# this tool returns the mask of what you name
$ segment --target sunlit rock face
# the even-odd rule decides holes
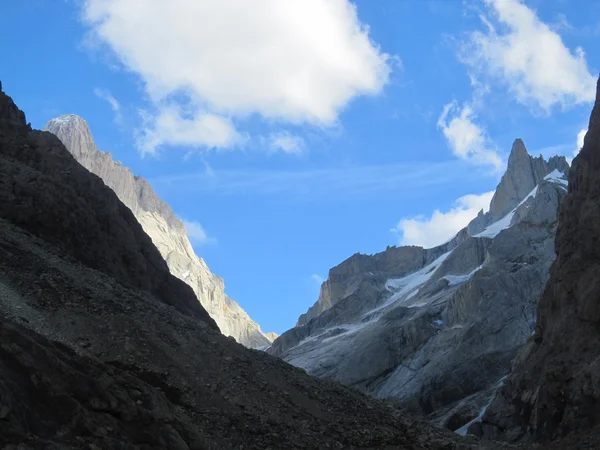
[[[45,129],[56,135],[78,162],[91,172],[99,176],[117,195],[124,204],[129,207],[168,264],[171,273],[190,285],[201,303],[218,325],[223,334],[234,337],[237,341],[248,347],[259,348],[269,345],[272,340],[263,334],[260,328],[239,305],[225,294],[223,280],[211,272],[203,259],[196,255],[188,238],[184,224],[173,212],[169,205],[160,199],[146,180],[140,177],[134,176],[130,169],[113,160],[111,154],[102,152],[97,149],[88,125],[81,117],[71,114],[52,119],[46,125]]]

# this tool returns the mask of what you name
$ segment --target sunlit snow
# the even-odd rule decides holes
[[[385,308],[393,304],[402,299],[407,300],[413,297],[417,293],[417,289],[431,278],[435,271],[452,252],[447,252],[439,257],[434,261],[420,270],[401,278],[395,279],[391,279],[386,282],[386,288],[394,293],[385,303],[369,312],[374,312]]]
[[[544,177],[545,180],[555,183],[557,183],[566,190],[568,186],[568,180],[565,179],[563,173],[556,169]]]
[[[497,236],[500,232],[506,229],[510,228],[511,222],[516,210],[530,198],[534,198],[537,193],[538,187],[536,186],[514,209],[501,219],[488,226],[485,230],[474,236],[479,237],[493,238]]]
[[[449,283],[450,286],[456,285],[464,282],[470,279],[476,272],[482,268],[482,264],[468,274],[464,275],[446,275],[442,278],[446,279]]]
[[[357,333],[360,330],[378,321],[385,309],[395,304],[399,305],[404,304],[418,293],[419,288],[432,277],[436,270],[452,252],[447,252],[428,265],[419,270],[401,278],[388,280],[385,285],[387,289],[394,293],[383,304],[376,307],[363,314],[361,322],[350,324],[345,324],[335,325],[326,329],[315,335],[307,337],[294,346],[304,345],[312,341],[319,339],[328,334],[336,330],[343,330],[342,332],[326,338],[321,341],[324,342]],[[404,305],[410,307],[423,305]]]

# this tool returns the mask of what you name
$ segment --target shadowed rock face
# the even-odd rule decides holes
[[[322,286],[318,301],[300,318],[296,327],[282,334],[267,351],[317,376],[337,380],[378,397],[395,399],[408,409],[428,415],[435,423],[456,430],[479,416],[509,370],[510,362],[534,331],[536,305],[555,257],[554,244],[559,205],[567,190],[564,172],[569,168],[565,158],[555,157],[547,161],[529,156],[521,140],[517,139],[513,146],[506,173],[499,184],[488,213],[481,212],[470,224],[447,243],[431,249],[416,247],[388,247],[386,251],[373,255],[356,254],[330,271],[328,279]]]
[[[573,431],[592,428],[600,423],[600,149],[600,80],[596,100],[583,148],[574,160],[569,175],[569,192],[562,203],[556,240],[557,258],[538,306],[538,323],[534,335],[517,357],[506,385],[499,392],[484,418],[483,431],[487,437],[498,437],[509,440],[528,439],[546,441]]]
[[[0,217],[26,230],[65,251],[69,256],[91,268],[111,276],[128,287],[144,290],[167,304],[173,305],[180,311],[205,322],[216,329],[216,325],[198,302],[193,292],[187,285],[171,275],[165,262],[129,209],[122,204],[114,193],[106,188],[101,179],[92,175],[75,161],[59,140],[51,134],[31,130],[25,123],[25,116],[8,97],[1,93],[0,110],[0,140],[2,147],[0,190]]]
[[[216,322],[223,334],[234,337],[237,341],[248,347],[257,348],[269,345],[272,340],[268,338],[262,333],[259,325],[253,321],[243,309],[225,294],[223,280],[211,272],[203,259],[196,255],[187,236],[185,225],[173,212],[169,205],[160,199],[146,180],[140,177],[134,176],[130,169],[113,160],[111,154],[102,152],[97,149],[87,123],[80,117],[70,114],[50,120],[44,129],[57,136],[78,162],[91,172],[99,176],[117,195],[122,202],[132,211],[167,263],[172,274],[184,281],[191,287],[202,305]]]
[[[191,288],[170,274],[162,258],[127,206],[96,176],[82,167],[53,134],[31,130],[10,98],[0,91],[0,300],[0,449],[38,449],[177,450],[359,448],[457,449],[482,448],[480,444],[433,428],[424,421],[341,385],[307,376],[304,372],[262,352],[250,350],[221,335],[192,292]]]

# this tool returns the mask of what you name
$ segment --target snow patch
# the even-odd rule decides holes
[[[545,180],[555,183],[557,183],[565,187],[569,186],[568,185],[568,181],[564,177],[565,175],[557,169],[556,169],[544,177]]]
[[[400,301],[404,304],[418,293],[420,287],[432,277],[436,270],[451,253],[451,251],[442,255],[428,265],[419,270],[401,278],[388,280],[385,285],[386,289],[394,293],[382,304],[368,311],[362,315],[362,321],[357,323],[335,325],[320,331],[318,334],[304,338],[288,351],[316,340],[321,339],[321,344],[334,340],[352,335],[358,332],[364,328],[378,321],[383,314],[383,310]],[[323,337],[336,330],[342,330],[340,332],[328,337]],[[417,305],[405,305],[409,307],[422,306],[422,304]]]
[[[448,280],[450,286],[458,285],[459,284],[464,282],[468,280],[478,271],[484,266],[480,265],[468,274],[464,275],[446,275],[441,278]]]
[[[478,416],[455,431],[458,434],[462,436],[467,436],[468,429],[471,425],[475,423],[482,422],[482,419],[485,414],[487,410],[491,405],[499,388],[503,386],[505,379],[506,381],[507,376],[503,376],[498,382],[494,388],[490,399],[487,404],[483,407]]]
[[[488,226],[485,230],[478,234],[473,237],[480,237],[493,238],[497,236],[500,232],[506,229],[510,228],[512,219],[517,209],[526,202],[529,198],[533,198],[537,195],[538,187],[536,186],[514,209],[501,219]]]
[[[65,114],[67,115],[62,115],[56,118],[52,119],[48,122],[56,124],[61,125],[69,124],[80,119],[77,115],[71,114]]]
[[[428,265],[413,273],[401,278],[388,280],[385,285],[388,290],[395,293],[385,302],[368,313],[372,313],[384,309],[402,299],[405,301],[413,297],[417,294],[418,288],[430,279],[436,270],[451,253],[451,251],[442,255]]]

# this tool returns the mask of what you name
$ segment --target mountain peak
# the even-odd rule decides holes
[[[508,162],[507,169],[498,186],[490,204],[490,213],[492,222],[504,216],[519,204],[543,179],[547,175],[556,169],[564,173],[568,170],[569,166],[564,157],[554,157],[547,161],[541,156],[535,158],[529,155],[522,139],[518,138],[513,143]]]
[[[50,120],[50,122],[67,123],[74,123],[81,122],[86,123],[86,121],[81,117],[75,114],[63,114],[59,116]]]
[[[64,130],[67,129],[76,129],[79,133],[83,132],[87,134],[91,135],[91,132],[87,123],[83,118],[75,114],[64,114],[49,120],[45,126],[43,130],[53,132],[53,134],[60,129]]]
[[[89,128],[87,122],[81,117],[75,114],[64,114],[49,120],[44,129],[44,130],[51,131],[50,128],[54,129],[59,128],[75,128],[87,130],[89,133]]]
[[[48,131],[57,136],[65,145],[77,160],[89,169],[89,168],[83,161],[90,157],[90,153],[97,151],[91,132],[87,123],[84,119],[77,115],[73,114],[65,114],[51,120],[44,126],[44,131]]]
[[[521,161],[528,161],[530,157],[527,151],[525,144],[521,138],[517,138],[513,143],[510,154],[508,162],[509,168],[511,165],[517,164]]]
[[[10,96],[6,95],[2,90],[2,85],[0,81],[0,121],[14,122],[20,125],[26,125],[26,120],[24,112],[19,109],[15,104]]]

